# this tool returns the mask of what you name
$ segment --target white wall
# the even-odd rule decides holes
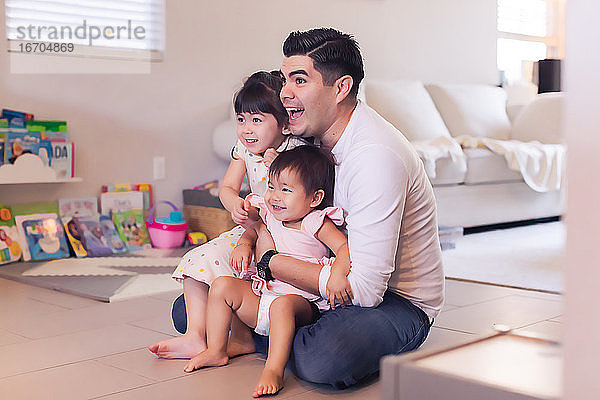
[[[213,2],[185,0],[167,1],[167,36],[164,62],[153,64],[151,75],[50,75],[46,74],[22,75],[10,73],[5,41],[0,40],[0,106],[34,112],[40,118],[68,120],[71,138],[76,142],[76,173],[84,179],[84,183],[32,185],[0,185],[0,197],[5,204],[80,195],[95,195],[104,183],[153,182],[159,198],[181,202],[181,189],[221,177],[227,167],[212,154],[211,135],[213,128],[228,115],[233,91],[241,84],[242,78],[259,69],[275,69],[280,67],[282,42],[290,31],[322,26],[331,26],[355,34],[363,50],[367,73],[370,77],[420,79],[427,82],[453,82],[496,83],[496,0],[429,0],[420,2],[405,0],[310,0],[299,3],[285,3],[275,0],[257,2],[227,1]],[[167,157],[167,180],[152,182],[152,158],[155,154]],[[5,35],[3,23],[0,34]]]
[[[600,182],[598,175],[600,160],[598,153],[600,146],[600,113],[598,66],[600,62],[600,45],[597,39],[600,35],[600,27],[597,17],[600,13],[600,3],[596,0],[569,0],[567,4],[567,20],[566,87],[567,91],[566,106],[566,137],[569,150],[568,163],[568,183],[567,248],[566,283],[565,352],[565,386],[564,399],[598,399],[600,395],[600,381],[598,377],[598,367],[600,360],[600,247],[598,242],[600,222]]]

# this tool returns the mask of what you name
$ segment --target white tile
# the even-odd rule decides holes
[[[251,399],[251,394],[256,384],[264,365],[263,361],[255,357],[241,357],[231,360],[229,365],[223,367],[202,369],[186,375],[186,376],[165,381],[149,386],[103,397],[101,399],[120,400],[133,399],[155,400],[174,399],[180,400],[217,399]],[[277,395],[276,399],[286,399],[314,389],[314,386],[300,380],[287,370],[284,380],[284,389]]]
[[[528,333],[533,334],[542,338],[551,340],[559,342],[562,342],[563,334],[563,324],[558,322],[547,321],[543,321],[519,329],[514,332],[521,333]]]
[[[431,329],[428,337],[425,343],[416,351],[427,351],[451,347],[465,342],[469,340],[474,340],[477,335],[440,328],[434,326]]]
[[[155,316],[151,318],[130,322],[131,325],[152,330],[173,336],[177,336],[181,335],[173,326],[172,318],[170,313]]]
[[[468,282],[459,281],[451,279],[446,279],[445,292],[445,303],[450,306],[456,306],[461,307],[499,298],[515,294],[511,289],[497,286],[480,284]]]
[[[0,346],[2,346],[29,341],[30,339],[24,337],[19,335],[14,334],[10,332],[4,330],[0,330]]]
[[[91,359],[141,348],[156,341],[167,339],[171,336],[127,325],[111,325],[111,326],[43,339],[34,340],[24,343],[2,346],[2,361],[0,365],[0,377],[6,377],[19,374]]]
[[[170,302],[171,304],[178,297],[182,294],[182,290],[178,290],[180,291],[172,291],[154,295],[150,296],[150,297],[161,300]]]
[[[86,361],[78,363],[5,378],[0,380],[0,391],[5,399],[17,400],[22,399],[57,399],[66,400],[70,399],[77,400],[90,398],[134,388],[150,384],[152,381],[130,372],[125,371],[98,363],[94,361]]]
[[[124,370],[131,371],[154,381],[162,381],[189,375],[182,370],[188,361],[186,360],[176,360],[160,359],[145,348],[117,354],[96,359],[100,363],[118,368]]]
[[[342,390],[338,390],[320,385],[318,388],[307,392],[296,395],[291,398],[293,400],[325,400],[329,399],[360,400],[378,400],[381,398],[379,381],[375,381],[366,384],[360,385]]]
[[[49,337],[106,326],[131,322],[146,317],[161,316],[167,321],[170,317],[170,307],[166,302],[146,297],[112,303],[104,303],[96,302],[92,306],[70,310],[63,310],[41,315],[33,315],[25,312],[20,318],[6,321],[4,326],[7,330],[26,337],[34,339]]]
[[[488,333],[492,331],[495,324],[506,325],[514,329],[552,318],[561,314],[563,310],[563,302],[539,299],[514,295],[451,310],[441,314],[436,318],[434,326],[472,333]]]

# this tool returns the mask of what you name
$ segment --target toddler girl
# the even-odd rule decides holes
[[[234,108],[237,119],[237,142],[232,151],[232,159],[221,184],[219,197],[225,208],[230,211],[234,222],[241,225],[247,222],[250,209],[249,202],[239,197],[239,193],[244,177],[247,176],[252,193],[262,196],[266,193],[268,165],[278,153],[305,143],[301,138],[282,134],[288,123],[288,115],[279,98],[282,82],[278,71],[271,73],[259,71],[249,77],[234,98]],[[150,351],[163,358],[190,358],[206,349],[205,324],[206,301],[209,287],[218,276],[249,277],[250,258],[244,260],[244,268],[235,269],[230,262],[232,253],[239,239],[245,230],[243,226],[237,226],[231,230],[185,254],[173,274],[173,278],[183,283],[185,301],[187,310],[187,331],[183,336],[153,344],[148,347]],[[254,343],[245,326],[235,319],[232,326],[229,357],[254,351]],[[244,329],[237,329],[238,325]]]
[[[280,154],[273,162],[269,171],[268,189],[263,199],[255,195],[249,195],[250,202],[259,207],[261,220],[244,232],[238,243],[239,253],[233,256],[239,261],[249,256],[255,244],[270,233],[277,252],[306,261],[332,265],[331,279],[328,283],[328,297],[333,299],[352,295],[346,278],[349,271],[341,266],[349,264],[348,244],[345,235],[336,228],[334,224],[342,225],[344,212],[340,208],[328,207],[332,202],[335,167],[331,156],[312,146],[301,146]],[[269,347],[265,367],[253,394],[254,397],[277,393],[283,386],[284,369],[288,359],[296,327],[313,322],[318,316],[319,310],[328,309],[327,301],[284,282],[254,275],[251,282],[231,277],[218,277],[209,290],[207,309],[207,349],[190,360],[184,369],[187,373],[205,366],[221,366],[228,362],[228,333],[234,316],[261,335],[269,334]],[[328,259],[330,249],[337,255],[336,262]],[[339,291],[334,288],[336,278],[340,282]]]

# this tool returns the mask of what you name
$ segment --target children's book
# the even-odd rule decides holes
[[[55,121],[33,120],[27,120],[26,123],[26,130],[31,131],[41,132],[42,136],[42,139],[68,141],[67,129],[67,125],[66,121]]]
[[[127,211],[135,209],[143,209],[144,203],[143,195],[141,192],[133,191],[127,192],[110,192],[102,193],[100,198],[101,208],[101,214],[105,215],[109,215],[111,211],[114,212]]]
[[[83,257],[87,256],[87,252],[81,242],[81,236],[73,217],[78,216],[82,217],[87,216],[92,216],[97,215],[97,211],[98,207],[97,202],[97,198],[93,197],[83,197],[81,198],[65,198],[58,201],[59,212],[65,231],[67,238],[76,257]]]
[[[7,119],[10,127],[22,128],[26,128],[26,121],[35,119],[33,114],[12,110],[7,109],[3,109],[0,118]]]
[[[123,242],[116,229],[112,220],[109,216],[104,215],[100,215],[100,225],[109,246],[114,254],[118,254],[126,252],[127,248]]]
[[[59,214],[61,217],[74,216],[90,216],[98,214],[98,206],[96,197],[82,197],[78,198],[64,198],[58,200]]]
[[[140,209],[133,209],[135,210],[123,211],[117,211],[113,212],[112,216],[114,224],[121,238],[129,250],[133,251],[147,248],[151,248],[151,243],[146,225],[143,216],[143,211]]]
[[[25,261],[36,260],[43,260],[69,257],[69,252],[63,227],[56,213],[42,214],[21,215],[15,216],[15,222],[19,233],[23,241],[27,243],[27,248],[23,248],[23,258]]]
[[[14,218],[10,208],[0,203],[0,265],[17,261],[22,257],[22,247],[20,242],[21,238],[16,228]]]
[[[55,171],[58,179],[66,179],[74,177],[74,142],[58,140],[50,140],[52,160],[50,165]]]
[[[75,217],[69,216],[61,217],[66,236],[73,251],[74,255],[78,258],[85,257],[87,256],[87,252],[81,241],[82,239],[80,233],[74,220]]]
[[[13,164],[20,155],[29,153],[37,155],[41,158],[45,166],[49,166],[53,151],[51,142],[46,140],[42,140],[40,132],[35,132],[19,133],[10,131],[7,135],[5,146],[5,153],[6,163]]]
[[[148,184],[117,184],[113,185],[102,185],[102,193],[109,192],[123,192],[138,191],[143,193],[144,205],[143,210],[149,210],[153,205],[153,194],[152,185]]]
[[[99,218],[98,214],[93,216],[81,217],[75,217],[73,218],[79,234],[81,238],[81,242],[86,250],[88,256],[95,257],[112,255],[112,250],[108,243],[100,224]]]

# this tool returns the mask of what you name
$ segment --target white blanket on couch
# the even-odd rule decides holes
[[[485,147],[497,154],[504,156],[511,170],[520,171],[526,183],[534,190],[540,192],[559,190],[563,184],[565,177],[565,161],[566,149],[564,145],[558,144],[544,144],[536,141],[524,142],[513,140],[499,140],[485,137],[459,136],[454,139],[464,148],[477,148]]]
[[[442,136],[431,140],[415,141],[411,142],[411,143],[422,160],[427,174],[432,179],[436,177],[436,160],[449,157],[454,161],[462,172],[466,171],[466,159],[461,147],[457,141],[450,137]]]

